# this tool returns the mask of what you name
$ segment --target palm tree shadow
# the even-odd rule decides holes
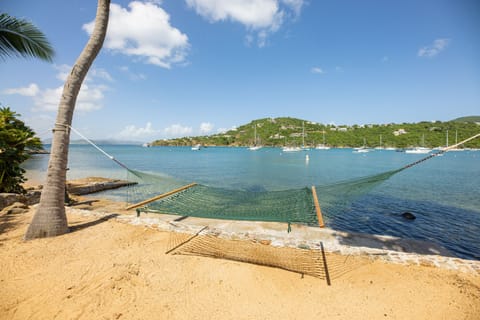
[[[100,224],[118,216],[120,215],[118,214],[109,214],[109,215],[102,217],[96,220],[71,226],[69,227],[69,231],[71,232],[75,232]]]
[[[19,215],[17,214],[8,214],[2,213],[0,216],[0,234],[3,234],[8,232],[16,228],[22,223],[19,219]],[[2,240],[0,240],[0,241],[4,241]]]

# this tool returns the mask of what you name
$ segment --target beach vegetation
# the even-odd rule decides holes
[[[31,156],[29,152],[42,149],[42,145],[40,139],[35,136],[35,132],[22,121],[19,119],[20,115],[13,111],[8,107],[0,107],[0,193],[25,193],[22,183],[26,181],[24,175],[25,171],[20,165]]]

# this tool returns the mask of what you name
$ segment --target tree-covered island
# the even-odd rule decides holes
[[[425,121],[416,123],[351,125],[345,125],[323,124],[305,120],[287,117],[258,119],[234,129],[221,133],[205,136],[186,137],[171,139],[156,140],[149,144],[153,146],[188,146],[199,144],[206,146],[249,146],[255,144],[255,126],[256,128],[257,144],[274,147],[287,146],[302,146],[304,141],[306,146],[312,147],[324,143],[329,146],[340,148],[365,146],[370,148],[381,147],[406,148],[420,146],[432,148],[447,146],[447,135],[448,137],[448,145],[452,145],[480,132],[480,115],[460,118],[445,122],[439,121]],[[480,148],[480,138],[466,143],[463,148]]]

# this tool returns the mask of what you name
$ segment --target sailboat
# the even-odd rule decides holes
[[[424,147],[424,134],[422,135],[421,146],[405,150],[405,153],[414,154],[426,154],[431,152],[432,150],[432,149]]]
[[[446,138],[445,145],[443,146],[439,146],[435,148],[432,149],[434,150],[448,150],[449,144],[449,132],[450,131],[446,130]],[[443,153],[439,153],[438,156],[443,156]]]
[[[331,148],[327,146],[326,147],[325,140],[325,129],[323,132],[323,142],[322,144],[318,144],[316,147],[317,150],[327,150]]]
[[[191,150],[195,151],[199,151],[201,149],[202,145],[201,144],[197,144],[193,146],[192,145]]]
[[[286,146],[282,148],[282,151],[285,152],[297,152],[302,150],[302,148],[294,146]]]
[[[307,147],[305,147],[305,140],[304,121],[302,124],[302,147],[292,146],[284,146],[282,149],[283,152],[291,152],[306,151],[311,150]]]
[[[379,138],[379,146],[374,148],[376,150],[381,150],[385,149],[383,146],[382,139],[382,135],[380,135]]]
[[[452,149],[447,150],[449,151],[463,151],[466,149],[456,148],[452,148]],[[456,129],[455,136],[455,144],[457,144],[458,136],[458,132]],[[448,148],[448,145],[447,146]]]
[[[285,142],[285,146],[282,149],[283,152],[297,152],[302,150],[303,149],[297,146],[287,146]]]
[[[364,137],[364,143],[362,147],[354,148],[354,152],[357,153],[366,153],[371,151],[371,149],[367,148],[366,145],[366,140]]]
[[[262,148],[262,146],[261,145],[257,145],[257,130],[256,132],[257,125],[255,125],[254,128],[254,145],[249,147],[248,149],[252,151],[258,150]]]
[[[304,151],[306,151],[310,150],[310,148],[305,146],[305,131],[304,122],[302,122],[302,145],[301,149]]]

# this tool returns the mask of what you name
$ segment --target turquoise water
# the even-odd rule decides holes
[[[328,227],[340,230],[373,233],[433,241],[447,248],[460,257],[480,260],[480,151],[464,151],[460,152],[450,152],[440,157],[436,157],[395,175],[367,194],[359,198],[343,211],[332,215],[326,214]],[[365,176],[399,168],[425,156],[392,151],[378,150],[367,153],[353,153],[351,149],[314,150],[294,153],[283,153],[279,148],[264,148],[257,151],[251,151],[245,148],[230,148],[214,147],[193,151],[188,147],[158,147],[146,148],[128,145],[106,145],[100,147],[130,168],[146,172],[166,175],[188,182],[195,182],[211,186],[252,191],[280,190],[332,183],[342,180]],[[73,145],[70,149],[68,179],[90,176],[98,176],[127,179],[127,172],[89,145]],[[28,178],[43,182],[49,155],[36,155],[25,164]],[[102,197],[124,197],[125,190],[103,192]],[[418,218],[412,221],[403,219],[400,215],[406,211],[414,213]]]

